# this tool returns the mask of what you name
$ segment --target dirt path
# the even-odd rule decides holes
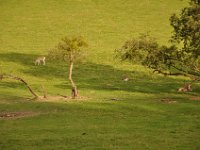
[[[13,119],[25,117],[30,117],[34,116],[39,115],[39,113],[33,112],[0,112],[0,119]]]

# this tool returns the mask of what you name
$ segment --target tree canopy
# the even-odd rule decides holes
[[[162,45],[160,46],[155,39],[147,35],[140,36],[139,38],[134,38],[125,42],[125,43],[121,48],[116,50],[116,56],[120,58],[123,61],[127,60],[133,62],[138,62],[160,73],[167,75],[187,75],[200,76],[200,0],[191,0],[190,6],[186,7],[181,11],[180,15],[174,14],[170,17],[170,23],[173,28],[173,32],[172,36],[170,40],[172,45],[168,46]]]
[[[86,48],[88,45],[84,38],[82,36],[78,36],[76,37],[71,37],[73,38],[66,37],[62,38],[60,42],[54,48],[49,51],[49,57],[53,59],[57,59],[63,61],[69,62],[74,62],[82,58],[86,52],[85,46]]]

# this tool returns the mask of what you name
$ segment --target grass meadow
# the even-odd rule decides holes
[[[0,80],[0,113],[11,112],[31,112],[35,115],[27,117],[13,118],[0,118],[0,150],[55,150],[59,149],[74,150],[78,149],[119,150],[200,150],[200,106],[199,95],[200,87],[198,83],[193,83],[193,92],[180,93],[176,90],[186,82],[191,82],[187,77],[166,77],[153,73],[148,69],[136,64],[122,63],[114,59],[114,50],[121,47],[125,41],[140,34],[149,32],[152,36],[156,37],[160,44],[168,44],[172,29],[169,23],[169,18],[173,13],[177,13],[188,4],[188,0],[8,0],[0,0],[0,72],[13,74],[24,78],[38,94],[42,95],[42,85],[46,89],[49,97],[57,95],[70,95],[70,84],[68,80],[68,63],[51,61],[47,56],[46,66],[35,66],[34,61],[37,56],[47,55],[49,49],[55,46],[63,36],[72,36],[83,35],[87,40],[89,45],[86,59],[74,65],[73,78],[78,87],[80,94],[85,99],[67,100],[61,100],[53,98],[46,100],[31,100],[31,95],[23,84],[10,80]],[[131,79],[127,82],[122,81],[122,76],[127,76]]]

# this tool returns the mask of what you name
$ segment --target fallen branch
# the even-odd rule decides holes
[[[161,70],[154,69],[153,72],[153,73],[158,72],[156,73],[163,74],[165,76],[189,76],[187,74],[183,73],[173,73],[169,72],[169,73],[161,71]]]
[[[67,98],[69,97],[64,95],[58,94],[56,95],[58,95],[65,98]]]
[[[27,87],[30,92],[34,97],[34,98],[38,98],[39,97],[32,89],[27,82],[23,79],[19,77],[8,74],[0,74],[0,80],[7,79],[5,78],[17,80],[21,82]]]

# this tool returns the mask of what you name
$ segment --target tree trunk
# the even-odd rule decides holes
[[[43,96],[46,100],[47,97],[47,92],[43,84],[42,86],[42,90],[44,95]]]
[[[72,78],[73,64],[72,60],[70,63],[69,74],[69,79],[71,83],[72,89],[72,93],[71,94],[73,99],[77,97],[78,95],[78,91],[77,87],[74,82]]]
[[[0,77],[0,79],[8,78],[20,81],[21,82],[24,84],[25,84],[25,85],[33,96],[35,97],[33,98],[38,98],[39,97],[32,89],[25,80],[22,79],[22,78],[11,75],[1,74]]]

